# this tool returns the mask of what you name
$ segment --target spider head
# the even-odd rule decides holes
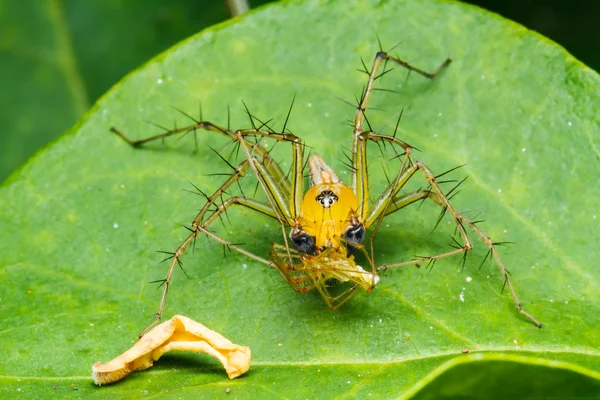
[[[303,200],[302,215],[302,230],[307,236],[312,237],[317,250],[322,250],[330,247],[339,248],[342,241],[361,243],[364,238],[364,228],[361,223],[355,222],[356,197],[351,189],[341,182],[324,182],[311,187],[306,193]]]
[[[356,196],[351,188],[344,184],[341,180],[322,158],[316,155],[311,155],[308,160],[311,186],[304,195],[302,206],[301,226],[298,230],[303,232],[312,239],[310,243],[313,247],[308,248],[314,252],[319,252],[329,248],[337,249],[344,246],[341,242],[360,243],[364,240],[364,228],[356,218],[357,201]],[[354,248],[349,244],[348,249],[349,256]],[[300,247],[296,243],[296,248],[301,252]]]

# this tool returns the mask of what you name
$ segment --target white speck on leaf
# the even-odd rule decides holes
[[[118,223],[114,222],[116,223],[113,223],[113,228],[117,229],[119,227]]]

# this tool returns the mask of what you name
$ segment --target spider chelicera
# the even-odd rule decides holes
[[[305,155],[302,140],[286,130],[287,118],[281,133],[269,128],[263,123],[257,128],[251,115],[252,129],[230,130],[202,120],[195,120],[193,125],[175,129],[141,140],[132,140],[115,127],[110,129],[134,147],[171,136],[206,130],[226,136],[243,150],[244,158],[222,185],[210,196],[189,227],[190,233],[171,255],[173,259],[166,277],[162,282],[163,290],[155,320],[141,334],[145,333],[161,319],[167,294],[174,270],[186,250],[200,234],[204,234],[222,244],[278,271],[288,284],[298,292],[317,290],[332,310],[338,308],[352,297],[359,287],[370,292],[379,281],[378,272],[389,268],[422,263],[431,263],[441,258],[467,253],[472,247],[467,227],[481,240],[498,265],[518,311],[540,328],[542,324],[523,309],[497,251],[497,244],[471,219],[456,209],[439,185],[438,178],[425,164],[410,157],[413,147],[396,137],[378,133],[365,128],[367,106],[374,90],[374,83],[382,74],[377,73],[385,62],[392,62],[431,80],[450,64],[452,60],[446,59],[433,74],[421,70],[381,50],[375,57],[370,71],[365,67],[368,80],[356,107],[351,145],[350,183],[346,185],[319,155],[308,156],[309,188],[304,192]],[[413,203],[430,199],[453,218],[460,239],[452,250],[433,255],[376,267],[373,261],[373,240],[381,222],[385,217]],[[282,231],[283,244],[273,244],[269,260],[257,255],[215,234],[208,227],[234,204],[259,213],[278,221]],[[371,203],[369,195],[369,175],[367,171],[367,142],[391,145],[397,150],[400,166],[381,194]],[[289,143],[292,148],[291,171],[289,177],[262,144],[261,139]],[[242,195],[230,195],[227,190],[246,174],[253,174],[265,195],[267,202]],[[405,193],[400,192],[415,174],[424,178],[428,188]],[[358,251],[364,255],[370,266],[365,269],[356,263],[354,254]],[[372,227],[369,252],[363,245],[366,230]],[[334,294],[331,281],[339,281]]]

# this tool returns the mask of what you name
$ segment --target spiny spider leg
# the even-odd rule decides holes
[[[352,153],[351,184],[357,199],[358,209],[356,213],[359,221],[363,223],[367,218],[369,210],[369,180],[367,168],[367,144],[368,140],[379,142],[396,144],[403,148],[407,161],[413,148],[408,144],[396,138],[372,132],[364,132],[363,123],[366,119],[366,114],[367,107],[374,90],[374,82],[387,72],[377,73],[383,63],[390,61],[430,79],[434,78],[452,62],[448,57],[433,74],[417,68],[398,58],[391,56],[386,52],[380,50],[375,57],[370,71],[364,70],[370,76],[361,96],[354,118],[352,144],[351,143]],[[378,232],[381,221],[379,219],[370,240],[371,257],[374,261],[374,239]],[[375,274],[375,265],[371,264],[373,274]],[[370,225],[365,224],[365,229]]]
[[[288,284],[291,287],[295,290],[302,293],[306,293],[316,288],[325,300],[331,310],[335,310],[351,298],[360,284],[356,283],[335,297],[331,297],[325,283],[329,278],[328,271],[336,273],[345,272],[343,268],[326,268],[315,268],[309,264],[306,264],[300,260],[300,254],[294,249],[274,243],[272,245],[273,250],[270,254],[273,260],[272,262],[254,254],[222,238],[203,226],[199,226],[198,230],[218,242],[231,249],[239,252],[257,261],[276,269]],[[296,262],[289,264],[304,267],[297,276],[293,275],[295,269],[291,267],[285,269],[282,265],[288,265],[281,257],[286,257],[288,253],[292,253],[292,257]]]
[[[508,273],[497,251],[496,246],[492,239],[467,216],[455,209],[439,185],[435,175],[426,165],[419,161],[410,161],[410,166],[401,168],[397,177],[384,191],[376,201],[370,215],[365,221],[365,226],[368,226],[374,222],[388,215],[417,201],[428,198],[440,206],[444,212],[449,212],[455,223],[463,244],[453,250],[435,255],[399,263],[389,264],[380,266],[377,270],[384,270],[390,268],[420,263],[425,261],[429,262],[450,256],[471,251],[472,244],[464,225],[469,227],[479,238],[493,256],[504,278],[505,283],[509,288],[517,311],[526,317],[540,329],[543,325],[534,317],[524,310],[509,277]],[[429,190],[422,190],[398,196],[398,193],[417,171],[421,171],[430,188]]]
[[[198,121],[194,120],[195,123],[186,127],[178,128],[146,138],[138,140],[131,139],[124,133],[116,127],[111,127],[111,131],[119,136],[133,147],[140,147],[151,142],[164,139],[172,136],[181,135],[185,135],[191,132],[202,131],[202,130],[215,132],[221,134],[230,138],[234,144],[239,140],[233,131],[226,129],[207,121]],[[286,175],[277,163],[270,156],[269,151],[258,143],[252,144],[255,152],[263,158],[263,163],[274,177],[285,188],[290,192],[290,183]],[[265,131],[260,131],[260,129],[253,130],[263,132],[262,135],[275,134],[275,132]]]
[[[263,137],[279,141],[286,141],[294,143],[293,157],[303,154],[298,138],[290,134],[263,131],[255,129],[239,130],[234,133],[207,122],[203,122],[190,127],[175,130],[143,140],[133,141],[116,128],[111,129],[134,147],[151,141],[197,129],[208,127],[209,130],[224,134],[240,144],[244,148],[247,158],[236,167],[231,175],[211,196],[207,197],[207,202],[194,219],[190,228],[191,232],[180,244],[173,254],[171,264],[166,277],[163,281],[163,290],[158,309],[153,322],[140,333],[140,338],[161,320],[168,291],[175,268],[180,262],[181,257],[189,246],[194,242],[201,231],[214,238],[218,236],[209,233],[206,228],[228,209],[230,205],[237,204],[260,212],[279,221],[283,225],[293,225],[295,216],[290,209],[291,204],[289,200],[294,198],[287,189],[289,182],[278,165],[258,142],[252,145],[245,139],[250,136]],[[260,182],[264,184],[264,190],[270,205],[242,196],[235,196],[225,200],[216,205],[216,201],[236,182],[247,172],[250,165]],[[276,267],[273,263],[228,242],[221,239],[219,241],[230,248],[267,265]],[[295,169],[298,165],[302,166],[302,160],[294,163],[293,170],[294,179],[298,179],[297,175],[303,172]],[[212,205],[218,206],[205,220],[206,215]]]
[[[139,336],[141,337],[156,325],[161,320],[167,295],[175,268],[180,263],[180,259],[187,249],[196,239],[200,232],[205,232],[207,227],[215,221],[222,214],[226,212],[230,205],[237,204],[250,209],[258,210],[262,213],[275,219],[280,220],[276,212],[268,205],[255,200],[239,196],[232,197],[216,205],[216,210],[211,213],[206,219],[204,217],[209,210],[209,206],[214,205],[217,198],[248,171],[249,160],[244,160],[236,170],[241,172],[233,175],[214,192],[216,193],[209,197],[206,204],[194,219],[191,228],[191,232],[179,245],[173,254],[172,260],[165,279],[162,281],[163,287],[158,309],[155,315],[154,321],[142,331]],[[240,252],[240,248],[236,246],[227,246],[258,261],[264,262],[262,258],[244,250]],[[245,166],[245,168],[238,168],[241,166]]]
[[[463,224],[465,224],[477,235],[493,256],[504,278],[505,285],[508,286],[516,308],[518,312],[525,316],[539,328],[543,325],[532,315],[523,309],[521,303],[509,277],[508,271],[502,261],[496,248],[497,243],[493,242],[491,238],[469,218],[452,207],[447,208],[454,220],[462,237],[464,232]],[[387,210],[385,215],[388,215],[415,202],[426,198],[430,198],[437,204],[444,208],[444,203],[443,199],[445,195],[440,196],[432,190],[421,190],[407,194],[397,197]],[[390,268],[433,261],[442,258],[470,250],[470,243],[464,242],[463,247],[444,253],[433,256],[423,257],[400,263],[389,264],[380,266],[377,270],[385,270]],[[428,175],[432,172],[428,171]]]
[[[298,292],[306,293],[314,289],[318,291],[330,309],[335,310],[347,301],[356,293],[356,289],[361,286],[367,290],[372,288],[371,274],[363,272],[361,277],[356,268],[347,267],[348,258],[344,257],[343,261],[332,258],[346,253],[333,252],[326,250],[319,255],[315,256],[302,255],[295,250],[279,244],[273,243],[270,255],[277,269],[291,287]],[[333,280],[354,282],[351,286],[336,296],[329,295],[328,282]],[[290,252],[293,262],[288,264],[283,258],[287,256]]]
[[[395,179],[388,184],[388,186],[374,203],[376,209],[371,211],[371,215],[366,217],[364,223],[366,229],[376,223],[369,240],[371,256],[371,264],[374,271],[375,269],[375,261],[374,242],[381,225],[387,209],[391,203],[383,204],[384,208],[382,213],[381,207],[382,201],[386,195],[391,199],[395,197],[394,188],[402,186],[403,175],[401,171],[405,171],[410,161],[410,156],[412,149],[410,145],[398,139],[394,136],[381,135],[373,132],[366,132],[361,135],[378,144],[381,142],[385,143],[389,141],[392,145],[397,145],[405,151],[399,171]]]
[[[303,182],[303,172],[304,168],[303,155],[304,148],[300,139],[294,135],[285,133],[285,128],[291,111],[291,107],[283,129],[282,136],[292,143],[293,154],[292,155],[292,193],[287,193],[287,200],[282,190],[277,190],[276,182],[269,182],[273,179],[267,172],[261,169],[261,164],[255,162],[255,157],[252,157],[248,148],[244,141],[240,142],[243,149],[259,183],[267,197],[270,204],[274,210],[279,211],[277,218],[280,224],[282,236],[284,240],[289,265],[294,266],[286,232],[285,230],[286,226],[293,226],[292,233],[297,230],[302,228],[302,220]],[[242,139],[240,131],[235,133]]]
[[[363,124],[368,103],[373,93],[375,80],[386,72],[378,75],[378,71],[384,61],[391,61],[410,70],[418,73],[427,78],[432,79],[452,62],[448,57],[433,73],[426,72],[380,50],[376,55],[371,69],[368,73],[369,78],[356,111],[354,122],[354,132],[352,142],[352,156],[351,183],[358,200],[358,216],[366,228],[375,223],[377,224],[371,238],[371,256],[374,260],[373,240],[384,217],[414,202],[428,198],[432,200],[442,208],[444,212],[449,211],[456,224],[456,228],[460,234],[463,244],[456,249],[433,256],[396,264],[383,265],[377,269],[382,270],[393,267],[414,264],[424,261],[431,261],[461,253],[465,254],[473,247],[465,228],[465,224],[472,230],[489,249],[504,277],[505,284],[508,286],[518,312],[524,315],[538,327],[542,326],[538,320],[524,310],[520,302],[503,263],[500,258],[495,245],[491,238],[470,219],[455,209],[439,185],[435,176],[426,165],[418,161],[410,161],[411,146],[391,136],[383,135],[369,131],[364,131]],[[369,211],[369,187],[367,167],[367,144],[369,140],[375,142],[388,142],[401,147],[404,151],[402,164],[396,177],[388,186],[373,204],[373,209]],[[430,190],[422,190],[404,195],[397,195],[406,183],[418,170],[422,172],[430,187]]]
[[[278,221],[278,216],[271,206],[267,204],[245,196],[234,196],[224,200],[219,204],[215,204],[215,210],[204,219],[202,225],[207,226],[211,224],[222,214],[226,214],[227,210],[233,205],[240,205],[247,208],[274,219]]]
[[[384,61],[390,61],[430,79],[434,78],[451,63],[451,59],[447,59],[439,66],[435,72],[430,73],[415,67],[404,61],[390,55],[383,51],[379,51],[375,56],[371,70],[369,73],[369,78],[357,108],[354,120],[354,130],[352,140],[352,163],[353,167],[351,173],[351,187],[354,191],[356,195],[359,207],[358,214],[360,219],[364,220],[368,212],[368,204],[369,200],[366,152],[366,138],[361,134],[364,132],[363,125],[366,110],[374,89],[374,82],[382,75],[378,75],[378,71]],[[405,151],[409,154],[411,147],[406,144]]]

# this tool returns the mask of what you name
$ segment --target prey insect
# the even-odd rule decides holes
[[[541,323],[524,310],[497,250],[497,244],[473,220],[457,210],[450,201],[452,194],[443,192],[438,178],[427,165],[410,157],[414,147],[396,137],[372,131],[366,118],[366,110],[373,94],[375,81],[388,71],[379,72],[386,63],[391,62],[430,79],[434,78],[451,63],[447,58],[433,74],[420,69],[382,51],[376,54],[370,71],[365,67],[368,79],[355,111],[351,141],[350,181],[347,185],[320,156],[313,154],[305,159],[303,141],[286,129],[287,119],[281,132],[273,130],[265,123],[255,126],[256,118],[249,114],[253,126],[249,129],[229,130],[204,120],[195,120],[191,126],[175,129],[141,140],[133,140],[116,128],[110,129],[134,147],[172,136],[207,131],[226,136],[242,150],[243,161],[233,168],[233,172],[213,194],[205,197],[207,201],[191,223],[189,234],[171,255],[172,259],[167,275],[162,282],[163,291],[154,321],[140,334],[142,335],[161,320],[174,271],[181,262],[181,257],[199,235],[206,235],[225,246],[278,271],[286,282],[298,292],[318,291],[330,309],[334,310],[349,300],[361,288],[369,292],[378,284],[380,271],[401,266],[435,263],[439,259],[462,254],[463,258],[473,248],[469,230],[488,248],[488,256],[494,259],[512,296],[517,311],[541,328]],[[441,208],[441,216],[447,214],[452,218],[458,235],[452,250],[387,265],[375,266],[373,241],[384,218],[414,203],[429,200]],[[278,222],[282,233],[282,244],[272,244],[269,259],[255,254],[216,234],[209,227],[233,206],[240,207],[266,216]],[[370,142],[393,147],[400,164],[395,175],[375,200],[370,201],[367,146]],[[229,189],[243,177],[250,174],[255,177],[267,201],[243,195],[231,195]],[[290,173],[286,174],[280,164],[275,161],[264,142],[288,143],[292,152]],[[406,185],[414,176],[423,178],[427,185],[425,189],[403,192]],[[365,269],[357,263],[355,257],[360,253],[369,265]],[[309,188],[304,191],[304,172],[307,167],[309,175]],[[368,246],[363,245],[368,228],[373,229]],[[332,281],[337,281],[334,292]]]

